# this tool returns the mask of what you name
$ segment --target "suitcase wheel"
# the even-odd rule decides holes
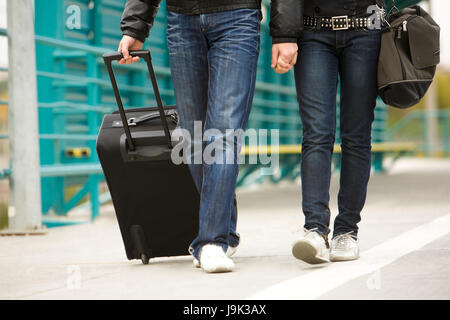
[[[148,247],[144,233],[143,228],[139,225],[132,225],[130,229],[131,236],[134,246],[134,258],[137,259],[141,259],[143,264],[148,264],[151,256],[151,251]]]
[[[144,265],[149,264],[149,257],[144,253],[142,253],[141,256],[141,260]]]

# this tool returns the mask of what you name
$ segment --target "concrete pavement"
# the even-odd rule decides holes
[[[450,229],[445,232],[450,216],[450,160],[418,159],[404,159],[397,161],[387,174],[372,175],[360,230],[361,259],[350,264],[343,263],[320,266],[312,266],[297,260],[290,255],[291,241],[300,234],[303,221],[299,183],[284,183],[277,186],[267,185],[238,192],[239,213],[238,230],[243,238],[235,258],[236,268],[234,272],[225,274],[206,274],[194,268],[190,257],[159,258],[151,260],[150,265],[142,265],[140,261],[127,261],[117,223],[111,206],[103,206],[101,217],[91,224],[50,229],[45,236],[0,237],[0,299],[243,299],[261,296],[265,292],[270,300],[284,297],[272,288],[282,285],[289,298],[302,297],[308,293],[308,287],[297,288],[295,284],[314,283],[320,289],[314,298],[323,299],[450,299]],[[332,177],[330,209],[334,218],[337,212],[338,175]],[[358,271],[351,275],[347,275],[344,282],[330,287],[331,282],[350,269]],[[373,270],[368,267],[370,261],[376,261],[381,267]],[[385,255],[377,249],[384,246],[392,253]],[[375,252],[376,256],[364,257],[369,252]],[[412,250],[406,250],[415,240]],[[400,236],[398,243],[392,240]]]

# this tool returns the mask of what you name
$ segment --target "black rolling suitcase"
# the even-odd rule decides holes
[[[196,237],[198,229],[199,196],[191,176],[187,165],[174,165],[171,160],[171,143],[170,132],[176,127],[177,117],[175,106],[163,108],[149,51],[133,51],[130,55],[141,57],[146,61],[158,106],[154,108],[141,108],[124,110],[112,68],[112,61],[121,59],[123,54],[115,52],[103,55],[109,74],[119,110],[104,117],[97,140],[97,152],[113,202],[128,259],[140,259],[146,265],[151,257],[187,255],[190,242]]]

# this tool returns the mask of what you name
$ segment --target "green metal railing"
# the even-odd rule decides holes
[[[387,140],[393,141],[410,140],[414,132],[411,133],[411,128],[416,128],[415,141],[418,142],[416,153],[430,154],[433,150],[434,153],[442,153],[443,156],[448,157],[450,156],[450,110],[437,110],[434,112],[430,112],[426,110],[413,110],[403,117],[387,130]],[[430,146],[428,134],[429,133],[428,122],[429,117],[437,119],[439,140],[437,146]],[[408,129],[408,137],[403,138],[401,133]]]

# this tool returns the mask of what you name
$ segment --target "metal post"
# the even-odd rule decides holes
[[[443,126],[442,130],[443,144],[443,153],[444,157],[448,157],[450,156],[449,139],[449,114],[445,113],[447,112],[442,111],[441,113],[442,115],[442,120]]]
[[[435,155],[438,150],[439,146],[439,121],[437,115],[438,110],[438,106],[436,84],[436,79],[431,85],[427,93],[425,102],[426,106],[426,128],[427,132],[426,134],[427,140],[425,141],[426,151],[426,156],[431,156]],[[432,16],[432,0],[428,1],[429,8],[429,12]]]
[[[34,0],[7,0],[9,70],[8,79],[9,101],[9,148],[12,173],[10,179],[9,209],[8,211],[10,232],[15,233],[30,233],[39,232],[42,226],[41,213],[40,161],[39,156],[37,93],[36,65],[34,31]]]
[[[427,93],[426,98],[426,128],[427,132],[426,137],[427,137],[426,146],[427,156],[431,156],[435,155],[439,148],[439,121],[438,116],[436,84],[434,80]]]

